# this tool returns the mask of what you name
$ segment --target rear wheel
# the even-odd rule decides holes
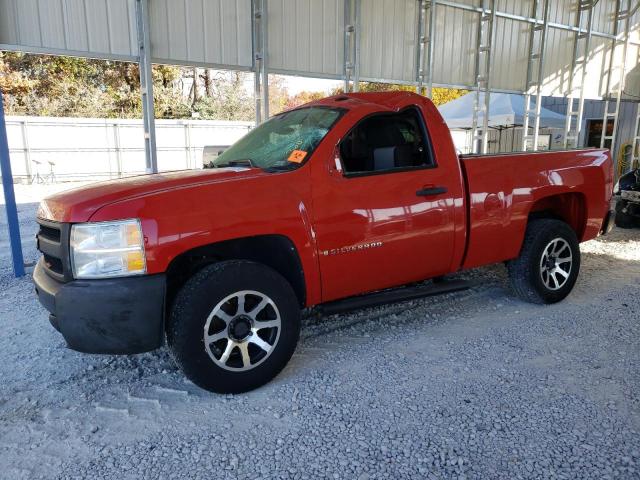
[[[636,227],[640,222],[633,216],[625,212],[628,203],[625,201],[619,201],[616,203],[615,210],[616,214],[615,219],[615,223],[617,227],[626,229]]]
[[[254,389],[266,383],[278,374],[290,359],[297,343],[300,325],[300,311],[296,296],[287,281],[274,270],[261,264],[245,261],[225,261],[204,268],[188,280],[176,297],[168,324],[167,336],[169,345],[177,362],[187,377],[202,388],[219,393],[238,393]]]
[[[580,266],[580,253],[579,246],[575,233],[566,223],[553,219],[540,219],[530,221],[527,228],[522,248],[518,258],[507,263],[507,267],[512,287],[515,293],[524,300],[534,303],[555,303],[565,298],[571,291],[577,279]]]

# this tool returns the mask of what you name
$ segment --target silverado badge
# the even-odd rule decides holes
[[[373,242],[354,245],[342,247],[326,250],[322,250],[321,253],[324,256],[334,255],[354,252],[357,251],[367,250],[368,249],[382,247],[383,242],[379,241],[377,242]]]

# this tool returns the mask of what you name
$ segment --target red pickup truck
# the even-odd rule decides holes
[[[515,294],[528,301],[545,304],[560,301],[570,293],[580,269],[580,243],[610,230],[614,217],[609,207],[614,181],[609,151],[593,149],[548,152],[458,156],[445,122],[429,99],[407,92],[347,94],[326,98],[280,114],[254,129],[215,160],[211,169],[154,174],[106,182],[52,196],[40,203],[38,247],[43,254],[34,271],[36,292],[71,349],[94,353],[129,354],[157,349],[166,340],[183,372],[197,385],[215,392],[241,392],[256,388],[277,375],[290,358],[298,341],[301,309],[312,306],[332,312],[465,288],[465,282],[441,280],[448,273],[505,261]],[[441,281],[417,283],[431,278]]]

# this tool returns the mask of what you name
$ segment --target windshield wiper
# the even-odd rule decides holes
[[[226,163],[216,165],[216,168],[232,167],[236,167],[241,166],[254,168],[255,167],[251,159],[239,159],[237,160],[233,160]]]

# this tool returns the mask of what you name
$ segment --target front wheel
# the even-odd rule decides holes
[[[551,219],[537,219],[529,222],[520,254],[518,258],[507,263],[508,272],[513,290],[521,299],[534,303],[554,303],[562,300],[570,293],[577,279],[580,266],[580,254],[579,245],[574,231],[565,223],[559,220]]]
[[[205,267],[187,281],[176,297],[168,323],[167,336],[169,346],[178,364],[189,379],[204,389],[220,393],[239,393],[251,390],[266,383],[278,374],[291,358],[298,340],[300,325],[300,309],[293,289],[281,275],[267,266],[247,261],[225,261]]]

